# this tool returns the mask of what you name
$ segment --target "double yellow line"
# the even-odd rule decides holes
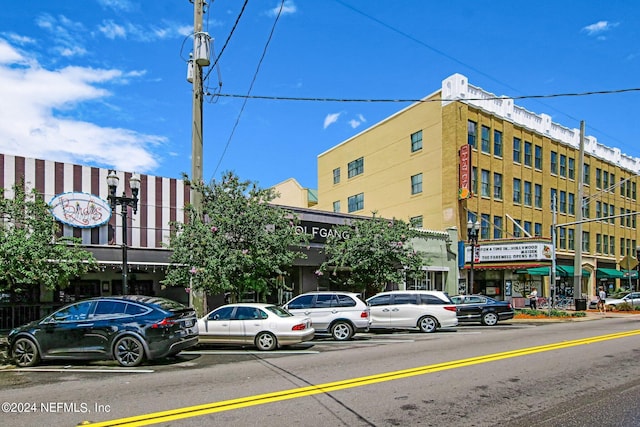
[[[287,400],[344,389],[379,383],[441,371],[469,366],[505,359],[599,342],[640,335],[640,329],[635,331],[623,332],[520,349],[435,364],[339,381],[252,396],[158,412],[137,416],[96,423],[85,422],[81,424],[97,427],[108,426],[142,426],[194,417],[252,406]]]

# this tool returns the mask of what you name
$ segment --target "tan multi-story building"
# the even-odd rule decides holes
[[[548,279],[535,274],[534,267],[549,266],[551,261],[539,255],[541,250],[550,258],[544,246],[551,242],[551,230],[556,224],[555,259],[560,269],[559,292],[570,294],[577,237],[576,230],[582,230],[583,294],[593,295],[598,283],[608,288],[637,286],[636,271],[627,271],[634,266],[639,235],[635,213],[638,209],[637,182],[640,171],[640,159],[623,154],[619,149],[604,146],[591,136],[584,136],[584,168],[580,170],[580,131],[552,122],[550,116],[531,112],[514,104],[512,99],[496,96],[470,84],[465,76],[456,73],[444,80],[439,90],[323,153],[318,156],[318,209],[367,215],[374,211],[384,217],[396,217],[433,230],[457,227],[464,238],[468,223],[479,223],[479,249],[475,257],[476,274],[472,290],[502,296],[523,296],[535,287],[546,296],[550,291]],[[539,242],[543,248],[532,257],[517,253],[518,243]],[[583,222],[576,225],[581,181],[584,200]],[[471,266],[459,261],[461,283],[467,280],[464,270]],[[552,202],[555,198],[557,215],[554,223]]]

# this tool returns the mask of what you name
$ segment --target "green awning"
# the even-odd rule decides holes
[[[623,278],[625,277],[622,271],[616,270],[617,269],[603,268],[597,268],[596,271],[596,277],[598,278],[613,279]]]
[[[518,274],[527,274],[535,276],[550,276],[550,267],[533,267],[535,268],[522,269],[515,272]],[[561,277],[573,277],[574,273],[574,266],[564,266],[556,265],[556,276]],[[582,273],[583,277],[588,277],[590,273],[586,270],[582,268]]]

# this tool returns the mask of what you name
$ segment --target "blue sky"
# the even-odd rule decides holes
[[[204,16],[204,28],[213,38],[216,55],[228,39],[216,69],[204,68],[209,93],[285,97],[386,100],[422,98],[439,88],[443,79],[457,72],[467,76],[471,84],[498,95],[521,96],[640,88],[640,2],[626,1],[550,1],[316,0],[250,0],[232,32],[244,0],[214,0]],[[192,87],[186,82],[187,60],[192,49],[193,5],[187,0],[98,0],[70,1],[33,0],[4,2],[0,23],[0,149],[1,153],[107,167],[171,177],[191,172]],[[333,102],[250,99],[210,95],[204,102],[204,179],[208,181],[229,170],[266,188],[294,176],[304,187],[317,188],[317,155],[410,104],[406,102]],[[587,134],[632,156],[640,157],[635,121],[640,115],[640,91],[615,94],[521,100],[515,102],[533,112],[550,114],[555,122],[578,129],[580,120],[586,120]]]

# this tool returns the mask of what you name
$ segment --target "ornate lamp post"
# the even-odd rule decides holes
[[[138,196],[140,185],[140,179],[136,174],[132,175],[129,182],[132,196],[128,198],[123,190],[122,196],[116,196],[116,191],[118,186],[119,180],[115,170],[109,170],[107,178],[107,182],[109,189],[108,199],[113,213],[116,213],[116,206],[121,205],[122,227],[122,292],[125,296],[128,292],[128,272],[127,249],[127,244],[128,236],[127,225],[128,207],[132,208],[133,214],[137,214]]]
[[[468,285],[467,294],[469,295],[473,293],[474,269],[474,265],[476,249],[478,244],[478,239],[479,235],[480,225],[479,221],[473,222],[470,219],[467,224],[467,231],[468,241],[471,247],[471,259],[469,281]]]

